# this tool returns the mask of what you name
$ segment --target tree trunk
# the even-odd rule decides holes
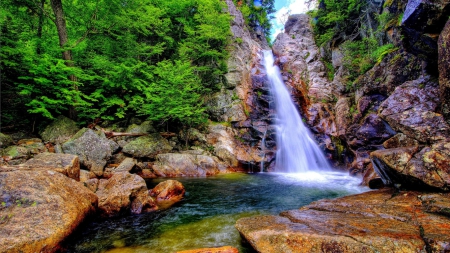
[[[44,8],[45,0],[41,0],[39,17],[39,21],[38,25],[37,36],[39,40],[37,47],[37,53],[39,56],[42,52],[42,44],[41,40],[42,38],[42,34],[44,18]]]
[[[65,47],[68,41],[68,37],[67,32],[66,23],[64,15],[63,8],[61,0],[51,0],[51,6],[55,16],[55,22],[58,33],[60,45],[61,49]],[[67,61],[66,62],[67,66],[73,66],[72,58],[70,50],[65,50],[62,54],[63,59]]]
[[[61,0],[51,0],[51,6],[55,16],[55,23],[58,33],[59,40],[61,49],[64,49],[68,41],[68,37],[65,18],[62,4]],[[73,67],[74,65],[72,57],[70,50],[65,50],[61,53],[64,60],[65,60],[66,66]],[[69,112],[69,116],[72,120],[76,118],[76,112],[74,107],[70,105]],[[74,90],[78,90],[76,83],[76,78],[73,74],[68,78],[73,82],[73,86]]]

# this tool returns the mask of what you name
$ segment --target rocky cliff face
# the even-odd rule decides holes
[[[450,140],[448,70],[450,66],[449,51],[449,27],[450,3],[446,1],[409,1],[395,0],[386,2],[383,12],[395,17],[404,12],[400,23],[385,26],[387,40],[395,46],[395,50],[389,52],[371,69],[357,78],[353,85],[353,92],[348,92],[345,77],[347,71],[342,63],[343,53],[338,43],[329,48],[319,48],[315,45],[309,18],[305,15],[291,15],[285,26],[285,32],[278,36],[273,48],[283,73],[283,77],[307,122],[323,149],[333,155],[334,159],[344,163],[351,172],[373,174],[370,170],[375,169],[386,184],[394,184],[417,189],[423,189],[428,187],[449,190],[450,182],[450,160],[448,144]],[[330,58],[336,73],[332,80],[327,79],[325,68],[321,57],[326,55]]]
[[[236,8],[231,0],[227,0],[228,11],[232,17],[231,29],[234,41],[230,48],[230,57],[228,61],[228,72],[226,76],[226,84],[222,87],[221,91],[211,95],[207,100],[209,112],[213,120],[223,123],[224,127],[210,127],[210,136],[216,136],[209,141],[214,147],[214,153],[228,161],[230,166],[237,166],[247,170],[259,170],[259,165],[263,160],[267,161],[271,159],[273,152],[274,144],[272,132],[269,128],[270,122],[270,115],[269,104],[271,99],[267,89],[268,85],[264,73],[264,69],[262,65],[262,50],[269,49],[266,41],[257,39],[257,36],[252,36],[245,23],[243,16]],[[266,140],[267,147],[262,147],[262,139]]]

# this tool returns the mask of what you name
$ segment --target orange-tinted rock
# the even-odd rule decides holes
[[[34,170],[17,170],[8,172],[0,172],[0,252],[53,252],[58,250],[60,242],[73,232],[80,223],[90,214],[94,212],[97,206],[97,196],[78,182],[54,171]]]
[[[238,249],[235,248],[230,246],[225,246],[224,247],[212,248],[208,248],[196,249],[190,250],[178,251],[175,253],[239,253]]]
[[[96,193],[99,198],[99,210],[102,216],[114,216],[126,213],[137,213],[156,210],[153,201],[148,194],[148,190],[145,181],[137,175],[125,172],[114,173],[112,177],[107,180],[100,180]]]
[[[173,180],[167,180],[160,183],[151,190],[150,191],[150,196],[154,197],[157,205],[164,209],[169,207],[182,199],[185,193],[184,187],[179,181]]]
[[[281,252],[419,252],[426,252],[429,248],[434,252],[445,252],[450,249],[450,218],[426,212],[426,207],[419,198],[424,196],[417,192],[403,192],[397,193],[391,189],[387,189],[329,200],[320,200],[300,209],[283,212],[280,216],[258,216],[238,219],[236,227],[245,238],[260,253]],[[448,194],[438,196],[449,201],[450,197]]]

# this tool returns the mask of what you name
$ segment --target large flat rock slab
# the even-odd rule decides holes
[[[98,201],[97,196],[80,183],[52,170],[17,170],[13,171],[0,172],[0,252],[54,252],[58,250],[60,242],[73,232],[78,225],[91,213],[95,212]]]
[[[425,194],[417,192],[396,192],[390,189],[386,189],[335,199],[318,201],[300,209],[283,212],[279,216],[269,215],[238,219],[236,227],[244,238],[259,252],[365,252],[447,252],[450,248],[450,215],[445,213],[447,203],[450,203],[450,194]]]

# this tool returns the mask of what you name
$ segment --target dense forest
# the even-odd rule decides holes
[[[26,0],[6,0],[1,3],[0,25],[1,29],[1,59],[2,104],[1,122],[2,132],[23,129],[34,131],[48,119],[52,119],[61,114],[69,116],[81,125],[101,120],[112,121],[140,116],[162,123],[170,122],[180,126],[199,125],[207,119],[203,99],[204,95],[219,89],[224,81],[223,75],[227,70],[228,49],[231,42],[230,19],[224,0],[182,0],[172,1],[150,0],[139,1],[131,0],[96,1]],[[265,0],[259,3],[236,1],[236,5],[244,12],[249,26],[261,30],[268,35],[270,30],[269,14],[273,12],[273,0]]]

